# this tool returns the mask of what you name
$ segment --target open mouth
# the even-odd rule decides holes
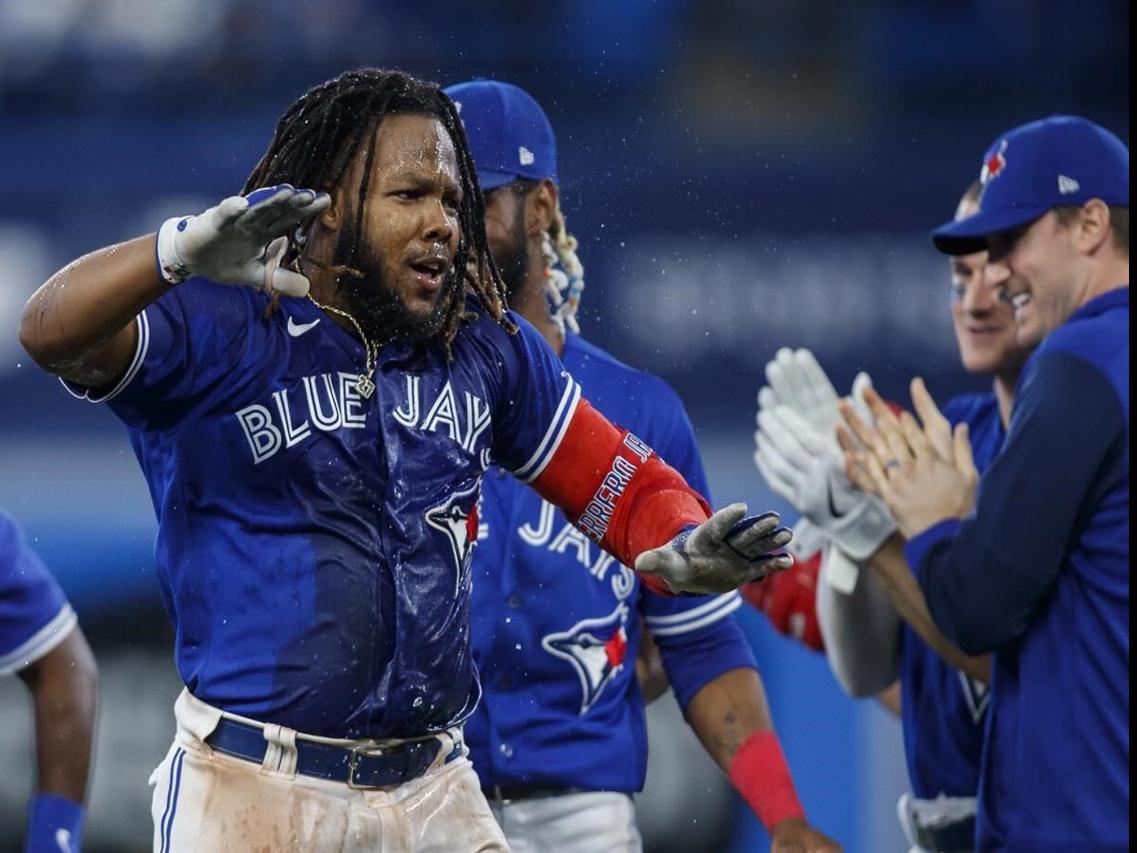
[[[422,258],[409,262],[409,266],[414,272],[419,283],[426,287],[433,289],[440,288],[450,266],[448,259],[431,256]]]

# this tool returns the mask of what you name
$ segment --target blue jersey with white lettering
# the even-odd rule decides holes
[[[0,675],[18,672],[50,652],[69,634],[76,624],[76,616],[57,583],[40,560],[28,547],[15,521],[0,509]]]
[[[501,471],[487,473],[481,508],[482,529],[474,556],[473,640],[485,696],[465,727],[472,760],[483,785],[527,783],[634,792],[643,787],[647,754],[644,706],[635,675],[635,662],[644,624],[654,637],[678,700],[684,707],[702,686],[729,669],[755,666],[753,655],[731,614],[740,604],[738,595],[663,598],[643,588],[636,574],[575,529],[560,511]],[[707,497],[706,479],[686,413],[674,391],[656,376],[630,368],[576,335],[567,335],[562,360],[594,407],[614,423],[640,436],[694,488]]]
[[[491,460],[521,477],[533,478],[549,461],[579,398],[579,388],[538,333],[516,316],[520,331],[512,336],[470,300],[476,319],[459,330],[449,362],[440,347],[397,343],[383,348],[375,368],[375,394],[365,399],[354,384],[364,364],[363,344],[308,300],[286,299],[266,317],[266,295],[198,278],[173,288],[138,317],[139,347],[129,370],[105,399],[127,426],[159,519],[155,556],[165,603],[175,626],[178,672],[193,695],[226,711],[327,737],[404,736],[445,729],[463,720],[479,699],[479,687],[469,645],[470,554],[476,533],[476,504],[483,472]]]
[[[933,798],[939,795],[974,797],[978,790],[984,724],[989,699],[987,686],[948,664],[904,622],[902,626],[901,655],[902,725],[906,756],[913,793],[919,798]],[[952,425],[967,423],[975,465],[981,474],[996,456],[1006,437],[994,392],[983,394],[962,395],[949,401],[943,408],[943,414]]]

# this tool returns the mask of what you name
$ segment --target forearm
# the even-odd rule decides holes
[[[708,753],[724,772],[729,774],[731,763],[741,745],[757,731],[773,731],[773,725],[763,685],[758,672],[751,668],[737,668],[726,672],[708,683],[692,698],[686,709],[687,720]]]
[[[990,655],[974,656],[966,654],[949,641],[933,620],[923,593],[913,575],[903,552],[903,543],[899,535],[893,535],[871,558],[869,564],[873,576],[880,585],[899,614],[912,628],[944,661],[973,678],[989,684],[991,664]]]
[[[639,553],[665,543],[688,525],[695,526],[711,515],[708,503],[685,483],[682,477],[632,434],[617,428],[582,399],[556,453],[542,473],[531,484],[537,493],[562,510],[579,529],[627,566],[634,566]],[[667,593],[666,585],[657,578],[643,577],[646,584],[656,592]]]
[[[160,276],[155,259],[155,235],[148,235],[127,242],[95,251],[73,262],[55,274],[31,296],[23,311],[19,339],[31,357],[46,370],[82,385],[97,387],[111,383],[127,369],[138,339],[134,317],[169,288]]]
[[[823,558],[816,596],[818,618],[824,640],[827,659],[837,680],[849,695],[859,697],[874,695],[896,680],[899,674],[900,616],[888,596],[869,571],[856,571],[855,585],[850,593],[840,592],[829,579],[840,567],[837,563],[851,559],[834,545],[829,545]]]
[[[19,673],[32,693],[35,712],[37,769],[37,792],[60,796],[82,804],[85,799],[93,746],[97,705],[97,676],[94,658],[80,629],[76,627],[60,646]]]

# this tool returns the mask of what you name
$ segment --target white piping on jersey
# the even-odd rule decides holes
[[[553,418],[535,453],[522,467],[513,473],[522,483],[530,483],[540,475],[548,464],[562,441],[573,416],[581,395],[580,386],[570,377]]]
[[[735,592],[718,597],[713,601],[685,613],[659,617],[644,616],[645,625],[652,635],[658,637],[679,635],[696,630],[717,621],[738,609],[742,602],[741,597]]]
[[[136,320],[138,327],[138,340],[133,358],[126,372],[117,384],[106,394],[98,398],[91,397],[89,389],[80,394],[74,390],[73,386],[60,376],[60,381],[71,396],[94,403],[102,403],[110,400],[120,393],[133,379],[140,369],[145,359],[149,344],[149,324],[144,310],[137,315]]]
[[[16,649],[0,656],[0,675],[8,675],[19,671],[48,654],[66,638],[77,623],[77,618],[69,603],[65,602],[56,616]]]

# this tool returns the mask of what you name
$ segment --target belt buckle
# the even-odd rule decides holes
[[[386,749],[381,745],[373,743],[363,743],[355,746],[351,749],[348,762],[348,771],[346,783],[350,790],[372,790],[383,786],[363,784],[357,783],[354,778],[359,762],[360,756],[382,756]]]

